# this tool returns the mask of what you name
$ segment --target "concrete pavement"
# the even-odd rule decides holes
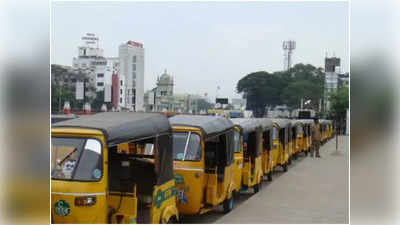
[[[281,168],[277,168],[272,182],[264,181],[260,192],[256,194],[247,193],[242,195],[235,202],[235,208],[229,213],[225,215],[221,212],[222,209],[202,215],[183,218],[182,222],[187,223],[349,223],[348,207],[349,195],[348,188],[349,182],[348,169],[348,150],[349,136],[341,136],[339,139],[339,154],[335,154],[335,139],[331,140],[322,147],[320,151],[322,158],[313,158],[301,156],[290,165],[289,169],[286,173],[282,172]]]

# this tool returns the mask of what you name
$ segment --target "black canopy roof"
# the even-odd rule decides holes
[[[67,114],[69,115],[63,114],[54,114],[52,115],[51,116],[51,122],[52,124],[55,123],[61,122],[67,120],[78,118],[78,116],[74,114]]]
[[[262,129],[263,130],[267,130],[272,128],[273,127],[273,123],[271,119],[267,118],[259,118],[257,119],[261,125]]]
[[[235,119],[231,119],[231,120],[233,123],[241,128],[243,133],[250,133],[255,131],[259,129],[260,131],[262,127],[261,121],[257,120],[259,119],[241,118],[233,118]]]
[[[223,117],[219,116],[212,116],[192,115],[176,115],[169,118],[171,126],[186,126],[200,128],[202,132],[205,139],[217,134],[228,130],[233,128],[234,124],[229,120]]]
[[[171,127],[167,118],[161,114],[155,113],[127,112],[105,112],[87,116],[81,117],[56,123],[52,125],[53,128],[60,127],[75,127],[101,130],[105,135],[108,146],[114,146],[125,142],[154,137],[159,135],[171,133]]]

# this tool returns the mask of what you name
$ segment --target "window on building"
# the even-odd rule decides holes
[[[102,73],[100,73],[98,74],[97,75],[98,78],[103,78],[104,76],[104,74]]]
[[[120,94],[122,95],[123,94],[123,90],[121,88],[120,90]]]
[[[132,70],[135,71],[136,71],[136,64],[132,64]]]
[[[88,64],[82,63],[82,67],[86,67],[87,65]]]
[[[98,81],[97,86],[104,86],[104,82],[99,82]]]
[[[120,103],[122,103],[122,99],[123,100],[121,96],[120,98]]]
[[[132,72],[132,79],[136,79],[136,72]]]
[[[136,56],[133,56],[132,58],[132,62],[135,63],[136,63]]]
[[[76,83],[76,79],[74,77],[71,81],[74,83]]]
[[[123,80],[121,80],[120,83],[121,86],[123,86]]]

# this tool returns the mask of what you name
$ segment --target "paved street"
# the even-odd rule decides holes
[[[336,145],[334,139],[325,144],[321,149],[321,159],[306,157],[302,156],[293,162],[286,173],[280,172],[282,171],[279,167],[273,177],[273,181],[269,182],[265,181],[260,192],[254,195],[250,193],[240,196],[240,199],[236,201],[234,210],[225,216],[222,212],[222,208],[216,212],[211,212],[204,215],[184,217],[182,222],[187,223],[349,223],[348,209],[348,201],[349,197],[348,188],[348,150],[349,136],[343,136],[339,138],[339,154],[336,154],[335,149]]]

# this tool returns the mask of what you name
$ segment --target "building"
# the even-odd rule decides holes
[[[144,50],[143,45],[144,44],[132,41],[127,41],[129,42],[119,45],[119,57],[120,75],[120,81],[124,84],[120,86],[123,91],[122,96],[123,100],[119,102],[121,106],[138,111],[145,110],[143,105],[144,101]]]
[[[104,90],[106,83],[111,85],[111,73],[107,73],[108,66],[107,63],[107,59],[103,56],[104,50],[100,48],[98,44],[99,38],[94,35],[96,34],[88,33],[82,37],[83,44],[78,47],[78,56],[73,58],[72,65],[74,69],[82,72],[88,74],[90,84],[96,87],[96,91],[100,91]]]
[[[324,111],[329,111],[330,107],[329,97],[331,93],[336,91],[338,87],[338,75],[340,72],[340,58],[335,57],[331,57],[331,58],[326,57],[325,60],[325,79],[324,100]]]
[[[174,80],[172,75],[168,74],[166,70],[157,78],[156,87],[151,90],[147,91],[144,96],[145,110],[148,112],[167,112],[169,111],[185,113],[199,113],[199,108],[197,104],[197,99],[203,99],[200,95],[184,94],[178,94],[174,93]]]

